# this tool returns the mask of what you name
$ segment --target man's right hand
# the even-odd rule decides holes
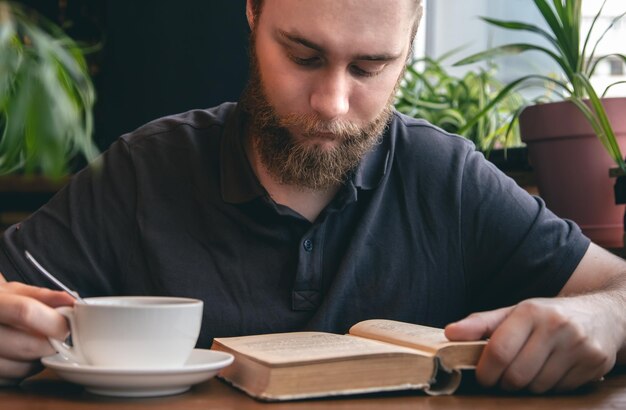
[[[74,304],[74,299],[64,292],[31,286],[16,282],[7,282],[0,273],[0,385],[14,383],[41,370],[39,358],[56,353],[46,338],[53,337],[62,340],[66,337],[68,330],[66,319],[54,310],[55,307]]]

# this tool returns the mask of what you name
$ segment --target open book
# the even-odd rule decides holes
[[[235,357],[234,363],[220,372],[218,376],[256,398],[263,400],[287,400],[382,391],[413,389],[422,389],[431,394],[449,394],[455,391],[460,382],[461,375],[460,370],[474,368],[486,342],[449,342],[441,329],[388,320],[376,320],[362,321],[352,327],[347,335],[318,332],[295,332],[223,338],[215,338],[211,349],[232,353]]]

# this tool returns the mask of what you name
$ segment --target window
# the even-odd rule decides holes
[[[622,60],[616,58],[612,58],[609,60],[610,70],[610,75],[613,76],[623,76],[624,74],[624,65],[622,61]]]
[[[447,61],[451,63],[463,57],[499,44],[525,42],[541,43],[543,39],[536,34],[518,31],[504,30],[490,26],[478,17],[486,16],[504,20],[515,20],[531,22],[538,25],[545,24],[536,9],[533,1],[527,0],[429,0],[426,10],[425,38],[424,53],[430,57],[437,58],[454,49],[461,50]],[[516,56],[496,59],[502,81],[508,81],[530,73],[540,73],[550,75],[560,72],[560,68],[546,56],[533,52],[527,52],[521,59]],[[592,82],[601,94],[609,83],[626,79],[626,70],[622,61],[618,58],[608,58],[600,63]],[[626,53],[626,17],[619,23],[615,24],[605,36],[596,51],[594,59],[613,53]],[[626,2],[622,0],[607,0],[601,18],[596,22],[588,53],[599,37],[615,18],[626,11]],[[584,0],[582,4],[582,32],[587,32],[602,2],[598,1]],[[626,95],[626,85],[611,88],[609,95],[613,96]],[[466,71],[468,67],[453,68],[452,73],[460,75]],[[550,47],[546,39],[543,44]]]

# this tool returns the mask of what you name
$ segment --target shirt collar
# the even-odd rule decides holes
[[[221,191],[223,200],[228,203],[244,203],[266,194],[265,190],[258,180],[247,157],[244,146],[246,133],[247,115],[239,105],[231,113],[226,121],[221,146],[220,158],[221,178]],[[365,190],[372,190],[378,186],[387,171],[391,150],[391,142],[390,127],[386,127],[381,142],[375,145],[371,151],[365,155],[349,182],[357,188]]]
[[[386,128],[380,142],[374,146],[372,150],[366,154],[355,171],[352,181],[356,187],[365,190],[371,190],[375,188],[379,185],[387,171],[388,164],[391,152],[391,138],[388,126]]]

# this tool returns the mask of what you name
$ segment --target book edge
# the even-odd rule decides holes
[[[428,383],[424,384],[406,384],[393,386],[350,389],[329,392],[309,393],[286,395],[275,395],[264,393],[257,395],[219,374],[216,377],[228,384],[238,389],[253,398],[269,402],[286,401],[308,399],[318,398],[337,397],[351,395],[384,392],[410,390],[421,390],[426,392],[430,385]]]

